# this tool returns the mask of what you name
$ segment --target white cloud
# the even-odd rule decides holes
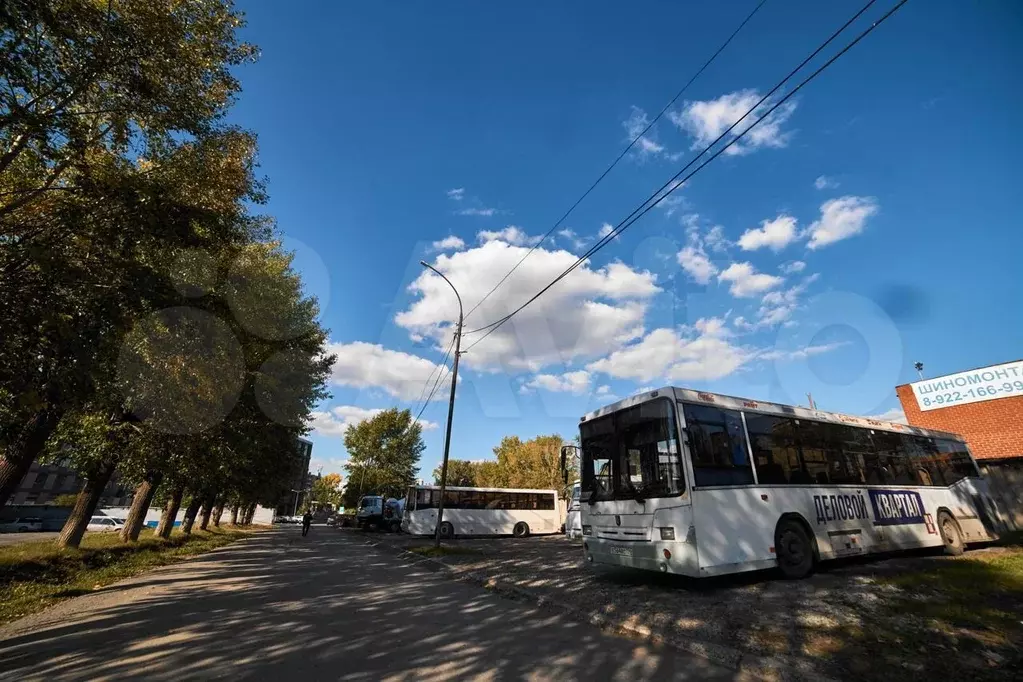
[[[463,200],[465,194],[465,190],[464,186],[459,188],[454,188],[447,191],[447,196],[453,200],[458,201]]]
[[[496,209],[492,208],[465,208],[457,212],[458,215],[469,216],[482,216],[486,217],[494,215],[496,213]]]
[[[641,335],[648,302],[660,290],[653,274],[615,262],[595,270],[586,261],[539,298],[465,354],[464,361],[475,368],[540,371],[547,364],[569,362],[574,358],[598,357]],[[461,295],[466,311],[474,307],[527,252],[527,246],[494,238],[466,251],[440,255],[435,264],[452,282]],[[466,326],[471,329],[504,317],[572,265],[578,258],[569,251],[539,248],[473,313]],[[450,339],[450,321],[457,318],[457,304],[449,286],[435,274],[424,271],[409,287],[419,298],[395,318],[396,323],[410,332],[434,339],[440,345]],[[479,333],[466,335],[463,349],[483,335]]]
[[[539,374],[523,385],[523,391],[542,389],[553,392],[566,392],[578,395],[587,393],[590,386],[590,373],[584,370],[578,370],[560,375],[546,374]]]
[[[677,329],[661,328],[652,331],[638,342],[611,353],[607,357],[589,364],[586,368],[594,372],[601,372],[617,378],[647,382],[659,378],[669,381],[687,381],[714,380],[727,376],[755,357],[751,351],[734,345],[728,340],[723,321],[718,319],[701,320],[692,328]]]
[[[510,225],[498,231],[478,231],[477,236],[478,240],[482,243],[494,241],[499,241],[518,246],[522,246],[527,245],[531,246],[541,241],[542,236],[531,236],[527,234],[520,228],[514,225]]]
[[[710,261],[702,247],[691,246],[690,245],[683,248],[677,255],[677,260],[685,272],[696,282],[704,285],[709,283],[713,276],[717,274],[718,270],[716,266]]]
[[[754,90],[742,90],[724,95],[714,100],[687,102],[683,110],[669,113],[670,119],[680,128],[694,137],[693,149],[702,148],[715,140],[757,103],[761,96]],[[796,110],[796,103],[792,101],[787,102],[774,111],[771,115],[750,131],[750,127],[773,103],[768,100],[751,113],[731,131],[732,138],[749,129],[748,134],[741,140],[727,149],[726,154],[737,155],[749,153],[761,147],[781,148],[787,145],[792,133],[783,131],[782,127]]]
[[[570,242],[576,250],[581,250],[588,246],[589,242],[587,239],[583,238],[573,230],[568,228],[557,231],[558,236],[565,238]]]
[[[741,298],[753,297],[781,285],[784,279],[777,276],[757,272],[751,263],[747,262],[733,263],[723,271],[718,274],[719,281],[730,282],[730,292],[733,296]]]
[[[829,189],[838,187],[839,183],[833,179],[823,175],[816,177],[814,184],[815,188],[819,190]]]
[[[762,304],[757,313],[757,321],[754,328],[769,328],[790,320],[799,305],[801,297],[812,283],[818,279],[819,275],[813,274],[803,279],[803,281],[783,291],[772,291],[765,294],[762,299]]]
[[[443,250],[460,249],[464,248],[465,244],[461,238],[453,235],[451,235],[441,240],[432,242],[432,248],[438,251]]]
[[[380,345],[361,342],[347,343],[330,343],[326,351],[337,356],[331,371],[330,380],[332,384],[357,388],[379,388],[389,395],[402,400],[411,401],[420,399],[425,384],[437,370],[438,365],[427,359],[404,352],[387,349]],[[444,398],[438,393],[435,399]]]
[[[784,275],[801,273],[807,267],[805,262],[796,260],[787,262],[781,265],[779,269]]]
[[[909,424],[903,410],[901,407],[894,407],[880,414],[868,416],[867,418],[903,424]]]
[[[611,394],[611,389],[610,385],[605,385],[598,386],[595,392],[596,396],[606,396]]]
[[[704,243],[706,247],[717,253],[722,253],[726,251],[730,243],[724,236],[724,228],[720,225],[715,225],[704,235]]]
[[[773,361],[805,359],[811,356],[818,355],[832,351],[845,346],[849,345],[849,342],[834,342],[834,343],[814,345],[791,351],[775,350],[761,352],[758,356],[760,359]]]
[[[309,423],[316,433],[321,436],[343,438],[345,430],[350,426],[356,425],[373,417],[382,412],[383,408],[364,408],[346,405],[333,407],[326,411],[312,411]],[[438,424],[424,420],[419,420],[424,430],[430,430],[438,428]]]
[[[602,238],[606,237],[611,234],[614,230],[614,226],[612,224],[604,222],[598,232],[598,238]]]
[[[637,140],[633,148],[639,157],[644,158],[650,156],[659,155],[665,152],[665,147],[653,139],[654,127],[643,134],[650,122],[644,110],[633,105],[629,118],[621,123],[626,131],[628,141]]]
[[[705,246],[716,252],[720,253],[727,250],[728,242],[724,235],[723,227],[719,225],[714,226],[702,237],[700,233],[699,220],[698,214],[688,214],[682,217],[682,224],[686,226],[688,245],[677,253],[676,258],[683,269],[695,282],[706,285],[719,272],[718,267],[712,263],[707,254]]]
[[[782,214],[772,220],[765,220],[761,222],[761,227],[748,229],[740,237],[737,243],[744,251],[751,251],[766,247],[776,252],[780,251],[797,238],[798,234],[796,227],[797,222],[795,218],[787,215]]]
[[[827,201],[820,206],[821,218],[809,226],[810,239],[807,248],[814,249],[857,235],[864,230],[867,220],[878,212],[879,207],[875,199],[871,197],[847,196]]]

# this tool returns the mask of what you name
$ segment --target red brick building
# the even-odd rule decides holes
[[[1001,516],[1011,526],[1023,529],[1023,360],[961,372],[897,386],[896,391],[910,425],[953,432],[965,438],[983,473],[987,476]]]

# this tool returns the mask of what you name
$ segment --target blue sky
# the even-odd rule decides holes
[[[1023,90],[1014,85],[1023,69],[1023,11],[1015,2],[912,1],[766,122],[526,311],[463,357],[451,456],[484,459],[504,435],[574,434],[581,414],[647,386],[674,384],[781,402],[804,403],[810,390],[822,409],[882,415],[898,405],[893,386],[914,379],[917,359],[934,375],[1017,358],[1023,337],[1019,187],[1023,137],[1016,128]],[[244,88],[232,120],[259,133],[261,166],[269,181],[269,206],[312,294],[319,296],[339,361],[314,426],[314,466],[337,471],[346,457],[341,437],[344,426],[389,406],[413,407],[448,344],[455,305],[449,289],[417,264],[424,257],[452,277],[470,308],[563,213],[627,143],[636,123],[655,115],[751,9],[754,3],[577,3],[240,3],[249,20],[243,36],[263,48],[260,62],[237,71]],[[861,3],[769,0],[733,43],[601,185],[489,300],[467,319],[469,329],[491,322],[531,295],[595,240],[603,225],[621,220],[856,10]],[[424,478],[441,459],[447,388],[426,408]],[[877,17],[892,3],[879,1],[867,16]]]

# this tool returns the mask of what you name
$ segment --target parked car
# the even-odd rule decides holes
[[[0,523],[0,532],[37,532],[42,531],[43,522],[41,518],[35,517],[19,517],[12,521]]]
[[[121,530],[125,526],[122,520],[111,517],[103,516],[92,516],[87,527],[88,531],[96,532],[117,531]]]

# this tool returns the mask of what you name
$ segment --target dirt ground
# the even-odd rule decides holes
[[[647,572],[597,567],[584,563],[581,543],[559,535],[512,539],[459,539],[445,544],[450,550],[439,558],[458,572],[473,572],[610,620],[644,626],[653,631],[764,656],[793,656],[812,661],[815,669],[834,678],[920,680],[959,674],[986,680],[1016,679],[1023,663],[1023,582],[1017,574],[1023,564],[1023,547],[991,547],[973,550],[956,560],[929,552],[825,563],[815,575],[802,581],[786,581],[767,571],[699,580]],[[372,533],[373,539],[407,549],[430,545],[431,539]]]

